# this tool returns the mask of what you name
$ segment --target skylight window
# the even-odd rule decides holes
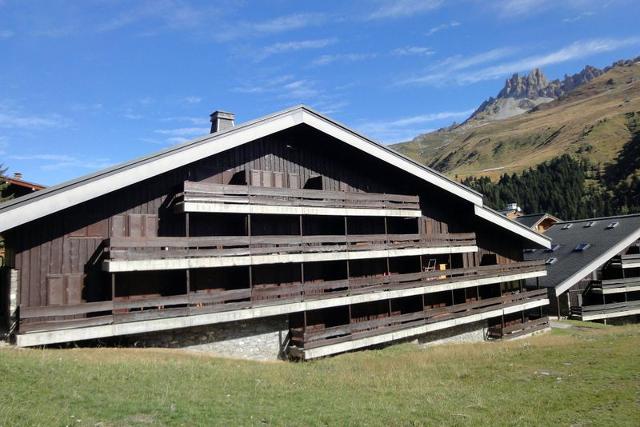
[[[550,257],[552,258],[548,258],[545,262],[546,265],[551,265],[557,262],[557,258],[555,257]]]
[[[553,252],[557,251],[560,247],[560,244],[559,244],[555,243],[557,244],[552,244],[550,248],[545,251],[547,252]]]
[[[579,252],[583,252],[592,246],[588,243],[579,243],[574,249],[574,251]]]
[[[562,230],[566,230],[571,228],[574,225],[570,223],[569,223],[567,224],[566,224],[562,226]]]
[[[598,221],[591,221],[584,225],[585,228],[589,228],[594,226],[597,222]]]
[[[609,223],[606,228],[607,229],[611,229],[616,228],[619,224],[618,220],[613,222]]]

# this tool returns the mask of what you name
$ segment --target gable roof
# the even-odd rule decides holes
[[[0,232],[9,229],[72,206],[193,162],[303,123],[382,160],[448,192],[452,193],[477,206],[482,207],[483,201],[481,194],[449,178],[357,133],[343,125],[316,112],[305,106],[300,105],[228,129],[204,136],[159,152],[108,168],[13,200],[0,205]],[[548,239],[539,239],[537,234],[523,227],[515,232],[526,238],[544,246],[550,245]]]
[[[562,220],[554,216],[547,213],[537,213],[533,214],[522,215],[515,218],[515,221],[527,227],[532,228],[537,227],[544,219],[549,218],[558,222]]]
[[[40,190],[47,188],[43,185],[34,183],[22,180],[23,179],[16,178],[0,175],[0,183],[3,182],[13,185],[29,189],[33,191]]]
[[[557,262],[547,265],[547,276],[538,279],[541,286],[549,288],[555,288],[556,295],[560,295],[604,264],[610,259],[640,238],[640,214],[598,218],[571,221],[562,221],[553,225],[544,234],[552,238],[553,245],[560,245],[555,251],[541,249],[525,254],[525,259],[530,260],[556,258]],[[582,243],[590,244],[589,248],[583,251],[575,251],[576,246]],[[607,229],[608,224],[618,221],[618,227]],[[586,227],[589,223],[596,221],[591,227]],[[565,228],[566,224],[571,224],[571,228]]]

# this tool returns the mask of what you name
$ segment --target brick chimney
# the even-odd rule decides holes
[[[228,129],[234,127],[235,114],[227,112],[220,111],[216,111],[210,115],[211,127],[210,133],[214,133]]]

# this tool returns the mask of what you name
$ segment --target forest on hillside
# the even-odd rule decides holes
[[[486,204],[495,209],[503,209],[507,203],[516,202],[527,213],[547,212],[566,220],[635,213],[640,213],[640,134],[623,147],[614,163],[604,166],[591,164],[587,161],[564,155],[518,174],[504,175],[495,183],[487,177],[470,177],[461,182],[485,195]]]

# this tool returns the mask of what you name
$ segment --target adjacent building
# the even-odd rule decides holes
[[[518,216],[513,219],[517,222],[532,229],[540,233],[544,233],[552,226],[561,220],[554,216],[550,214],[546,213],[538,213],[536,214],[526,214]]]
[[[525,259],[544,261],[547,267],[548,275],[534,282],[528,282],[533,289],[542,286],[548,288],[551,302],[550,312],[556,316],[588,321],[637,321],[640,311],[640,214],[559,222],[551,226],[544,234],[552,239],[551,249],[530,249],[525,251]]]
[[[211,134],[170,149],[12,200],[0,206],[0,228],[9,249],[9,267],[3,277],[5,325],[19,347],[119,337],[142,343],[195,346],[233,355],[309,359],[409,339],[429,341],[432,337],[465,333],[488,339],[522,336],[548,327],[546,289],[525,289],[525,280],[535,281],[546,276],[544,260],[523,260],[524,248],[551,249],[550,239],[485,207],[481,195],[405,157],[302,105],[236,127],[232,113],[213,113]]]

